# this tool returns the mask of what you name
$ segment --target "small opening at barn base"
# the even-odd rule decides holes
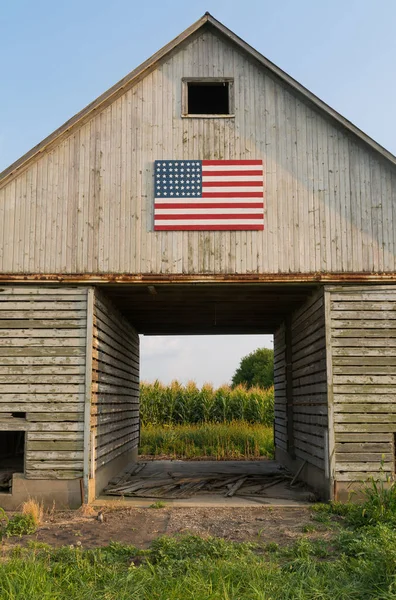
[[[24,473],[25,432],[21,431],[0,431],[0,493],[10,493],[12,486],[12,477],[14,473]]]

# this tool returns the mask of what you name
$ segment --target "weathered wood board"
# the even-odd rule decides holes
[[[110,481],[104,492],[111,496],[176,499],[190,498],[198,494],[218,494],[224,497],[242,496],[254,499],[259,503],[265,503],[265,497],[280,498],[308,501],[316,500],[316,496],[301,481],[291,486],[293,475],[272,461],[166,461],[150,461],[146,463],[134,463],[128,467],[116,477]]]
[[[92,112],[67,124],[59,138],[51,135],[51,145],[43,146],[22,169],[13,171],[0,187],[0,272],[5,273],[94,274],[100,276],[118,274],[283,274],[309,274],[314,278],[319,273],[390,273],[396,270],[396,254],[394,201],[396,185],[394,163],[386,152],[362,134],[351,133],[349,123],[334,118],[336,113],[315,105],[317,99],[297,90],[298,84],[273,73],[243,46],[231,42],[232,35],[204,25],[163,59],[154,62],[136,79],[128,78],[108,96],[91,105]],[[160,158],[262,159],[264,164],[266,214],[264,231],[178,231],[161,234],[153,230],[153,162]],[[186,118],[182,111],[182,77],[233,78],[233,114],[226,118]]]
[[[294,454],[295,458],[301,461],[306,461],[325,471],[326,452],[325,435],[328,425],[326,351],[324,297],[323,290],[315,291],[301,307],[292,314],[289,324],[285,323],[275,332],[274,339],[275,405],[275,442],[277,447]],[[287,359],[287,342],[292,348]],[[287,327],[290,327],[290,333],[287,337]]]
[[[93,324],[92,397],[91,412],[91,430],[94,440],[94,467],[95,471],[120,455],[138,446],[139,436],[139,339],[135,330],[107,298],[105,294],[95,290]]]
[[[69,287],[5,286],[0,290],[0,431],[25,431],[25,477],[38,479],[77,478],[82,476],[83,429],[84,407],[87,306],[87,288]]]
[[[395,465],[394,437],[396,432],[396,332],[395,324],[396,312],[396,286],[373,286],[336,287],[330,286],[325,288],[330,300],[331,342],[329,349],[332,361],[335,441],[335,480],[342,482],[362,481],[372,476],[379,477],[394,473]]]
[[[274,434],[276,446],[287,452],[287,436],[286,429],[287,425],[286,410],[286,381],[285,326],[283,323],[277,330],[274,335],[274,364],[275,396],[275,413],[276,417],[274,425]]]

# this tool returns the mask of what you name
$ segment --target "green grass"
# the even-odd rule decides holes
[[[239,544],[212,537],[182,536],[174,538],[163,536],[153,542],[149,550],[139,550],[131,546],[115,544],[97,550],[84,550],[81,546],[53,549],[43,544],[32,543],[28,548],[16,547],[0,561],[0,600],[316,600],[396,600],[396,538],[394,504],[396,493],[392,480],[386,486],[373,479],[364,488],[365,503],[358,505],[334,503],[326,505],[317,505],[313,512],[318,521],[337,519],[345,524],[331,538],[310,540],[305,535],[287,547],[281,548],[276,544],[245,543]]]
[[[273,434],[272,428],[257,424],[251,424],[241,421],[237,421],[226,424],[220,423],[206,423],[198,425],[176,425],[172,426],[158,425],[151,425],[142,427],[139,454],[157,456],[164,455],[181,459],[192,459],[205,457],[214,460],[237,459],[272,458],[274,453]]]
[[[314,518],[318,521],[329,521],[333,514],[343,518],[347,525],[356,529],[362,528],[379,524],[384,524],[392,527],[396,530],[396,482],[392,477],[388,475],[385,480],[372,477],[362,485],[361,494],[363,502],[350,503],[331,502],[328,504],[318,504],[312,508],[316,514]]]
[[[167,506],[165,502],[161,501],[157,501],[149,506],[149,508],[154,509],[161,509],[166,507]]]
[[[8,518],[4,510],[0,506],[0,540],[5,537],[28,535],[33,533],[37,530],[37,525],[34,518],[31,514],[15,514],[12,518]]]
[[[396,493],[394,482],[390,480],[384,484],[373,479],[363,488],[365,500],[361,505],[333,503],[317,506],[312,510],[317,522],[337,520],[341,527],[331,538],[311,540],[304,536],[288,547],[280,548],[276,543],[235,543],[212,537],[182,536],[174,538],[163,536],[153,542],[149,550],[139,550],[131,546],[115,544],[97,550],[85,550],[80,546],[55,549],[43,544],[33,543],[27,548],[16,547],[2,557],[0,564],[0,600],[396,600],[396,529],[395,510]],[[3,512],[0,516],[3,521],[7,521]]]
[[[139,551],[132,547],[114,544],[106,548],[92,551],[68,547],[54,550],[39,544],[27,550],[16,549],[11,557],[0,564],[0,598],[6,600],[253,600],[380,600],[394,599],[396,595],[396,534],[392,527],[382,524],[358,532],[344,531],[328,546],[320,541],[313,542],[303,538],[287,549],[269,548],[260,545],[231,543],[220,539],[191,536],[176,538],[163,537],[156,540],[148,551]]]

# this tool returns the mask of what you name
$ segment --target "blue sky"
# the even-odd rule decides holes
[[[63,2],[44,0],[2,0],[0,12],[0,171],[6,167],[197,19],[207,10],[245,40],[389,150],[396,154],[396,77],[396,2],[392,0],[280,0],[276,3],[265,0],[209,0],[186,3],[179,0],[141,2],[121,0],[70,0]],[[229,379],[243,354],[263,343],[268,344],[270,338],[240,338],[233,344],[220,338],[212,340],[183,338],[179,340],[150,340],[143,343],[143,376],[150,379],[155,375],[165,380],[180,374],[180,365],[183,360],[183,379],[210,380],[220,383]],[[222,360],[215,365],[206,360],[208,344]]]

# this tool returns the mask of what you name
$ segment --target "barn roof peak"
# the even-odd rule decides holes
[[[26,165],[49,149],[64,137],[70,134],[75,127],[90,119],[93,115],[110,103],[153,69],[163,59],[191,36],[204,26],[208,26],[237,46],[242,51],[255,60],[260,65],[268,70],[276,78],[291,88],[307,102],[344,129],[358,138],[371,148],[396,166],[396,157],[344,117],[252,47],[214,17],[207,10],[203,16],[144,62],[74,116],[7,168],[0,175],[0,187],[9,179],[22,170]]]

